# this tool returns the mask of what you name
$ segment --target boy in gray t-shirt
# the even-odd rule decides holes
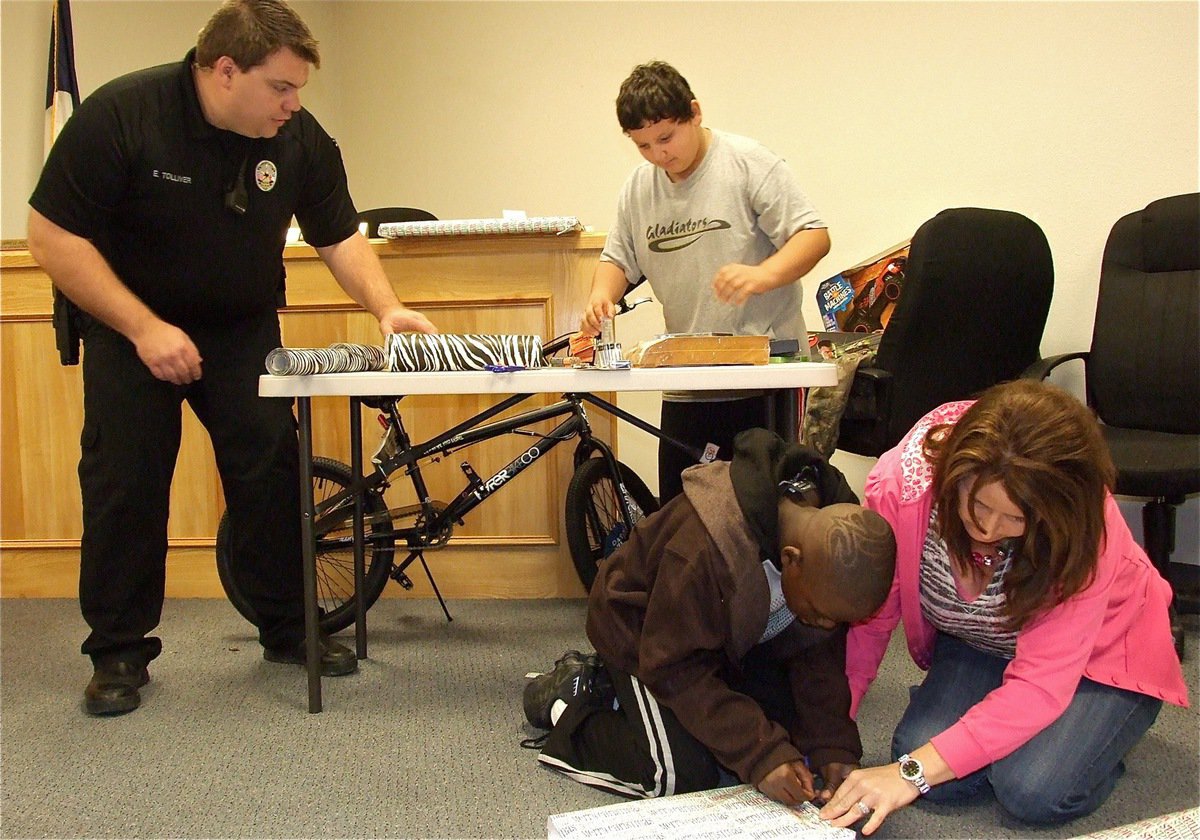
[[[828,253],[830,242],[826,227],[784,161],[754,140],[702,127],[702,112],[686,80],[670,64],[654,62],[636,67],[622,85],[616,102],[619,123],[647,161],[632,173],[618,197],[617,217],[595,272],[581,330],[595,335],[626,289],[644,275],[661,302],[668,333],[719,332],[806,340],[799,281]],[[756,392],[711,392],[665,393],[661,424],[664,431],[701,449],[709,442],[719,444],[723,459],[730,458],[733,436],[748,427],[768,425],[766,397]],[[679,473],[693,462],[669,444],[659,443],[659,497],[664,503],[682,490]]]

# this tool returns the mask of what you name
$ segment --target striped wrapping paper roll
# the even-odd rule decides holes
[[[483,370],[490,366],[512,366],[533,368],[545,366],[540,337],[532,335],[403,333],[386,336],[387,370],[398,372],[458,371]]]
[[[326,348],[276,348],[269,353],[265,361],[267,371],[272,375],[285,376],[371,371],[382,371],[388,369],[384,350],[379,346],[343,343],[335,343]]]

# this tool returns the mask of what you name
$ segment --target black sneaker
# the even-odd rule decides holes
[[[611,682],[598,656],[570,650],[556,661],[553,669],[530,680],[524,689],[523,706],[527,720],[535,727],[549,730],[553,724],[551,717],[553,709],[558,700],[568,704],[588,699],[597,699],[601,693],[612,694]]]

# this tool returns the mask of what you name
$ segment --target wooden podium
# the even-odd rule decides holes
[[[77,597],[81,506],[76,470],[83,416],[80,367],[60,367],[51,324],[50,281],[25,250],[0,251],[0,477],[4,500],[0,510],[0,593],[15,597]],[[605,237],[599,233],[430,237],[372,241],[402,302],[426,313],[446,333],[527,333],[550,337],[576,330]],[[526,480],[526,491],[495,499],[457,531],[453,543],[430,559],[441,588],[447,596],[525,598],[583,595],[560,534],[561,503],[569,475],[569,450],[532,468],[543,472],[539,481]],[[171,498],[167,590],[168,597],[224,597],[215,573],[214,539],[224,503],[210,445],[196,418],[185,408],[184,431]],[[336,342],[381,343],[376,323],[341,291],[311,246],[290,244],[285,251],[288,306],[280,312],[284,339],[287,346],[324,346]],[[426,438],[490,403],[487,395],[415,395],[405,402],[412,435]],[[315,452],[343,458],[348,450],[348,421],[343,402],[324,398],[313,400]],[[469,456],[479,471],[506,463],[507,441],[478,446]],[[428,473],[435,491],[462,483],[457,461],[435,464]],[[592,424],[611,439],[613,423],[598,413]],[[427,582],[417,576],[413,596],[431,597]],[[374,421],[368,418],[364,449],[372,453]],[[390,585],[387,594],[401,594],[400,587]]]

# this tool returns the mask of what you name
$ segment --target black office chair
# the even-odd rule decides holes
[[[1097,306],[1090,351],[1063,354],[1040,361],[1028,374],[1042,379],[1066,360],[1080,359],[1084,362],[1086,402],[1096,411],[1118,472],[1114,493],[1152,499],[1143,507],[1144,547],[1159,572],[1166,578],[1175,541],[1176,508],[1188,495],[1200,493],[1200,193],[1163,198],[1117,220],[1109,234],[1102,261]],[[1172,613],[1172,629],[1177,650],[1183,656],[1183,632],[1176,613]]]
[[[1053,264],[1049,245],[1039,225],[1019,213],[992,209],[956,208],[944,210],[921,225],[912,238],[902,289],[873,363],[858,366],[839,425],[837,448],[875,458],[895,445],[923,415],[944,402],[969,398],[995,383],[1016,378],[1040,357],[1040,343],[1053,291]]]
[[[378,228],[381,223],[423,221],[436,221],[437,217],[428,211],[422,209],[406,207],[386,207],[359,211],[359,221],[367,223],[367,238],[378,238]]]

